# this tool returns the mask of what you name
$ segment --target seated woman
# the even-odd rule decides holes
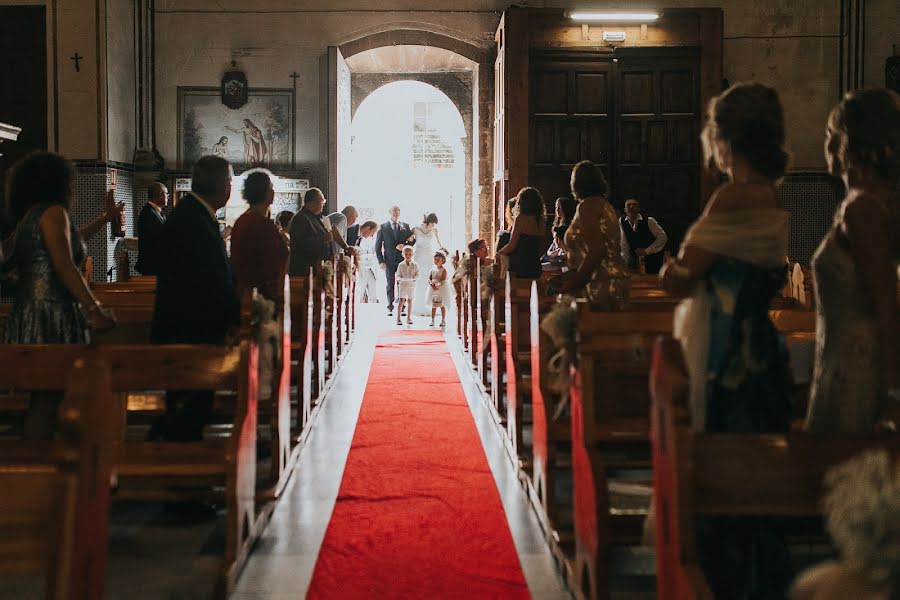
[[[900,325],[896,288],[897,282],[896,264],[900,254],[900,97],[888,90],[851,91],[828,117],[825,152],[830,173],[842,177],[848,193],[837,212],[833,228],[824,238],[813,259],[814,282],[816,287],[817,339],[814,370],[806,427],[813,432],[870,432],[881,422],[893,428],[900,425],[900,345],[896,334]]]
[[[507,200],[504,213],[504,224],[502,229],[498,231],[495,246],[495,251],[499,251],[510,242],[511,234],[511,230],[514,219],[513,215],[517,201],[516,196]],[[499,255],[495,256],[500,267],[500,277],[504,279],[508,270],[509,260],[508,255]]]
[[[115,220],[121,208],[115,204],[112,191],[107,194],[105,214],[80,229],[76,228],[69,214],[75,182],[75,167],[62,156],[47,152],[36,152],[26,156],[12,167],[8,175],[7,219],[17,227],[8,246],[13,249],[8,258],[9,266],[15,273],[15,299],[4,329],[3,342],[15,344],[86,344],[91,342],[91,331],[103,331],[115,326],[114,316],[98,302],[80,268],[87,254],[85,242]],[[59,394],[34,393],[25,423],[25,435],[29,438],[47,438],[55,426]]]
[[[560,267],[565,265],[566,255],[564,237],[568,228],[567,224],[553,227],[553,241],[545,254],[541,260],[542,264],[554,267]]]
[[[516,278],[537,279],[541,276],[541,248],[545,242],[546,219],[543,199],[539,191],[534,188],[527,187],[522,189],[516,197],[515,215],[509,243],[497,252],[498,256],[509,256],[508,272]]]
[[[570,184],[574,196],[579,202],[575,215],[566,232],[564,242],[567,252],[566,262],[570,271],[552,282],[550,292],[570,293],[585,297],[596,310],[623,310],[628,302],[629,280],[625,265],[621,255],[617,212],[607,200],[608,186],[600,168],[588,161],[582,161],[573,168]]]
[[[782,289],[786,276],[784,257],[787,252],[789,214],[780,207],[776,188],[787,167],[783,111],[776,91],[760,84],[736,84],[710,102],[702,140],[707,162],[731,180],[715,191],[703,215],[688,231],[679,257],[662,271],[663,286],[670,294],[685,297],[676,310],[673,332],[682,344],[691,384],[690,400],[692,425],[696,431],[723,433],[787,432],[791,419],[791,386],[786,345],[769,317],[770,300]],[[716,598],[784,598],[791,575],[789,556],[782,538],[773,523],[764,519],[711,517],[698,520],[696,533],[700,564]]]
[[[276,305],[280,304],[284,296],[284,282],[289,254],[288,245],[277,224],[269,216],[269,211],[274,198],[274,190],[270,172],[264,169],[254,169],[245,174],[242,196],[250,206],[237,220],[231,234],[231,260],[239,294],[243,295],[245,291],[255,288],[266,298],[276,301]]]

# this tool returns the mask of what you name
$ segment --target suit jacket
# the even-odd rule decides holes
[[[409,242],[405,241],[412,235],[411,227],[406,223],[402,222],[398,222],[397,234],[394,231],[391,222],[389,221],[380,226],[377,233],[375,245],[376,255],[379,263],[383,263],[392,271],[396,269],[399,264],[403,259],[402,252],[396,249],[397,244],[403,243],[413,245],[415,240]]]
[[[217,222],[202,203],[191,194],[180,200],[163,227],[154,316],[151,329],[151,340],[155,343],[194,343],[223,344],[227,330],[240,324],[240,303],[229,261]]]
[[[346,240],[345,240],[348,246],[357,246],[360,238],[359,234],[360,224],[358,223],[349,227],[347,231]]]
[[[311,267],[321,262],[330,253],[331,243],[324,243],[322,239],[326,232],[322,219],[326,217],[314,214],[304,207],[293,217],[290,226],[290,251],[289,274],[293,276],[307,276]]]
[[[138,247],[138,259],[135,265],[136,270],[143,275],[157,275],[159,271],[160,260],[162,248],[162,239],[163,229],[166,219],[148,202],[140,212],[137,225]]]

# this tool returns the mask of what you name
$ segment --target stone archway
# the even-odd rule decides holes
[[[401,68],[379,73],[375,71],[358,73],[351,68],[351,115],[355,113],[363,99],[380,87],[393,81],[410,80],[429,84],[446,94],[460,111],[464,121],[468,142],[465,150],[467,167],[466,174],[466,229],[468,238],[493,230],[491,149],[493,145],[493,129],[494,65],[492,44],[482,46],[439,32],[410,27],[376,31],[337,45],[338,50],[347,63],[356,63],[360,57],[386,50],[395,52],[402,48],[438,49],[457,56],[468,65],[465,72],[455,75],[451,71],[435,72],[419,69],[405,70]]]

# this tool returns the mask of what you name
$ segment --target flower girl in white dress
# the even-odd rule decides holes
[[[434,267],[429,275],[431,314],[431,321],[430,325],[434,327],[436,313],[439,307],[441,312],[441,320],[440,327],[445,327],[447,306],[451,303],[452,298],[447,270],[443,267],[446,261],[446,257],[444,253],[439,251],[434,254]]]
[[[413,259],[413,248],[410,246],[405,246],[403,250],[404,261],[399,264],[396,273],[398,306],[397,309],[397,324],[401,325],[401,314],[406,303],[408,311],[407,318],[407,324],[412,324],[412,305],[414,297],[416,285],[416,281],[419,277],[419,268],[417,264]]]

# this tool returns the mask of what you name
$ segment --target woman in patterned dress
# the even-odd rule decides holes
[[[9,258],[14,264],[17,280],[14,303],[6,322],[3,337],[4,343],[27,344],[85,344],[90,342],[90,330],[106,330],[114,325],[114,318],[95,298],[80,268],[86,256],[86,248],[83,240],[92,237],[115,219],[120,209],[115,203],[111,191],[107,196],[106,211],[102,216],[79,230],[71,220],[69,212],[74,181],[74,166],[60,155],[46,152],[36,152],[25,157],[9,171],[7,193],[7,217],[16,225],[13,255]],[[53,398],[33,397],[26,424],[26,437],[41,437],[52,431],[58,394]]]

